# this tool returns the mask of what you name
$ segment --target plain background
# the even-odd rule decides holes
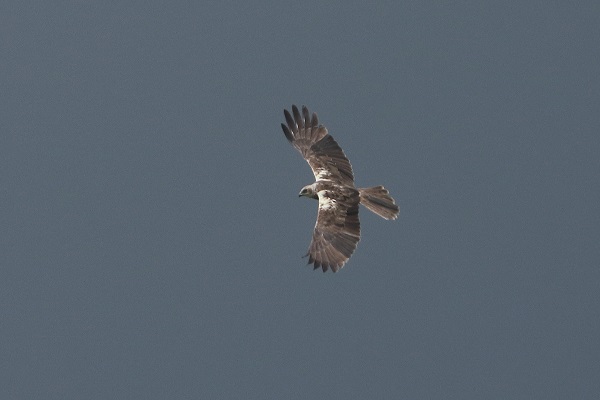
[[[0,397],[4,399],[386,399],[597,399],[600,394],[600,4],[596,1],[440,1],[384,2],[258,1],[254,2],[118,1],[7,1],[0,8]],[[363,238],[350,262],[338,274],[313,272],[301,257],[308,247],[316,214],[316,202],[296,196],[301,187],[314,181],[308,166],[286,141],[281,130],[282,111],[295,103],[316,112],[352,161],[358,186],[386,185],[401,206],[400,219],[389,223],[363,209],[361,216]]]

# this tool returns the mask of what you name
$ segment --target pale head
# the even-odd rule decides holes
[[[319,199],[316,190],[316,183],[313,183],[313,184],[305,186],[302,188],[299,194],[299,197],[306,197],[315,199]]]

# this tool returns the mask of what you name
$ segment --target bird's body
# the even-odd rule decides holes
[[[311,117],[307,108],[302,106],[302,116],[297,107],[292,105],[293,117],[288,111],[284,110],[287,125],[282,123],[283,131],[287,139],[302,155],[309,164],[315,177],[315,182],[304,187],[298,195],[319,200],[319,209],[311,243],[308,250],[309,264],[314,264],[314,269],[322,268],[324,272],[330,269],[335,272],[342,268],[354,251],[360,238],[360,224],[358,216],[359,203],[386,219],[396,219],[400,210],[386,189],[382,186],[361,189],[355,188],[352,167],[342,150],[324,126],[319,125],[317,116],[314,112]]]

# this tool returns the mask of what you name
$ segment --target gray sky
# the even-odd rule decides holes
[[[0,399],[196,399],[200,398],[359,399],[373,398],[442,399],[597,399],[600,392],[600,79],[600,7],[598,1],[349,2],[103,2],[68,1],[60,2],[7,2],[0,13],[0,180]],[[389,223],[364,210],[361,214],[363,239],[346,267],[337,274],[313,272],[301,257],[308,247],[316,214],[316,202],[297,198],[298,189],[314,180],[308,166],[285,139],[279,125],[292,102],[315,111],[351,160],[359,187],[384,183],[401,206],[400,219]]]

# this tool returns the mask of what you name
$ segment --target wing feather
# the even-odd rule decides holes
[[[325,127],[319,124],[317,115],[314,112],[311,119],[309,111],[304,105],[302,108],[302,115],[294,104],[292,107],[292,114],[288,111],[284,109],[284,114],[287,125],[282,124],[282,128],[286,137],[291,143],[301,154],[308,163],[312,170],[316,180],[331,180],[341,183],[345,185],[354,186],[354,178],[351,164],[341,148],[333,138],[327,131]]]
[[[307,128],[312,128],[312,122],[310,116],[310,114],[307,108],[308,107],[302,107],[302,113],[304,122],[304,126]]]
[[[287,110],[284,110],[284,114],[286,121],[287,124],[289,128],[292,133],[297,134],[299,133],[298,128],[294,120],[290,114]]]
[[[303,130],[304,128],[304,120],[300,115],[300,113],[298,109],[294,104],[292,107],[292,110],[294,118],[299,130]]]

